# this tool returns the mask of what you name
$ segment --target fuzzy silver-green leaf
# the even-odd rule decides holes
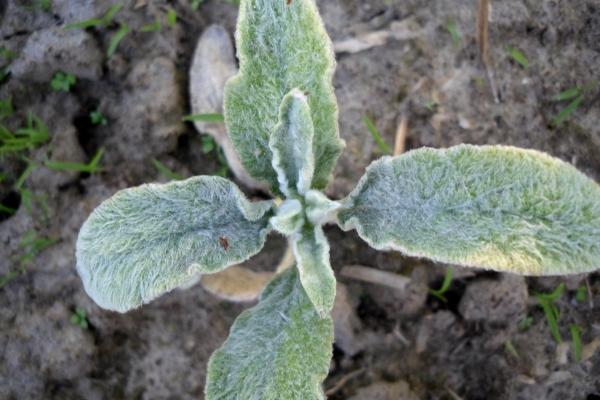
[[[336,212],[341,206],[340,202],[331,200],[325,196],[321,191],[312,190],[307,192],[304,196],[307,220],[314,226],[320,226],[328,222],[334,218]]]
[[[344,202],[344,206],[337,216],[343,229],[356,228],[360,236],[377,249],[395,249],[412,256],[425,257],[442,262],[533,275],[551,275],[590,272],[600,267],[600,186],[570,165],[540,152],[502,146],[478,146],[462,145],[445,150],[419,149],[394,158],[386,157],[373,163],[357,187]]]
[[[289,236],[295,234],[301,230],[305,223],[304,210],[301,202],[296,199],[288,199],[283,202],[276,211],[276,215],[271,218],[270,221],[271,226],[278,232],[284,235]]]
[[[332,355],[333,325],[331,318],[320,318],[300,283],[296,269],[293,267],[274,278],[264,291],[258,305],[240,315],[233,326],[229,337],[222,347],[213,354],[209,363],[207,382],[205,391],[207,400],[320,400],[325,398],[320,385],[328,373],[330,360]]]
[[[217,272],[228,266],[245,260],[259,251],[262,247],[269,229],[268,221],[271,214],[272,203],[267,201],[250,203],[233,183],[219,177],[195,177],[188,180],[166,184],[148,184],[120,191],[95,209],[81,228],[77,242],[77,268],[87,293],[100,307],[121,312],[128,311],[152,300],[162,294],[196,279],[200,274]]]
[[[319,314],[323,317],[327,315],[331,312],[335,300],[336,286],[336,282],[334,274],[329,262],[330,254],[330,247],[322,229],[320,226],[313,227],[307,224],[298,234],[294,235],[292,242],[292,248],[297,262],[301,282],[308,296]]]
[[[279,107],[283,99],[292,89],[297,88],[307,96],[315,133],[313,144],[315,160],[315,171],[311,188],[323,189],[327,184],[344,143],[339,138],[337,102],[333,90],[332,79],[335,66],[333,47],[325,30],[314,0],[241,0],[236,35],[240,72],[226,83],[224,105],[226,122],[230,136],[244,166],[254,178],[268,182],[275,192],[278,185],[276,173],[271,166],[272,155],[269,146],[269,138],[278,122]]]
[[[269,145],[272,152],[272,165],[277,174],[280,191],[289,198],[297,194],[304,195],[311,187],[314,171],[314,160],[313,147],[314,129],[306,96],[296,89],[285,96],[280,107],[279,122],[270,138]]]

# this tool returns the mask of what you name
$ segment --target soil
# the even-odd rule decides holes
[[[75,270],[74,243],[79,228],[93,208],[121,188],[167,179],[151,163],[155,158],[180,175],[215,174],[221,168],[216,152],[202,153],[203,136],[180,118],[189,112],[189,70],[194,48],[201,33],[211,24],[220,24],[233,34],[238,7],[225,1],[207,0],[195,12],[186,0],[124,0],[124,7],[106,27],[66,31],[62,25],[102,15],[109,6],[105,0],[53,0],[49,11],[38,1],[2,0],[0,4],[0,46],[13,52],[14,58],[2,56],[0,66],[9,66],[11,73],[0,85],[0,100],[11,98],[16,112],[1,122],[12,130],[23,125],[30,111],[47,124],[51,141],[18,157],[0,158],[0,201],[17,212],[0,216],[0,399],[201,399],[209,355],[223,342],[236,315],[253,304],[235,304],[215,297],[199,286],[173,292],[131,313],[119,314],[101,310],[87,297]],[[407,150],[424,146],[445,147],[461,143],[514,145],[542,150],[572,163],[596,180],[600,179],[600,0],[492,0],[489,47],[492,61],[488,72],[479,59],[476,37],[477,2],[470,0],[319,0],[319,7],[334,43],[388,29],[398,23],[410,25],[412,35],[398,35],[374,47],[353,53],[339,53],[335,83],[340,109],[340,128],[347,145],[327,193],[340,199],[353,188],[368,164],[382,154],[361,121],[368,114],[390,145],[402,116],[409,120]],[[333,266],[339,278],[334,357],[325,386],[333,399],[512,399],[600,400],[600,281],[599,273],[567,278],[523,278],[437,264],[371,249],[355,235],[329,226]],[[346,265],[361,265],[411,277],[408,287],[397,289],[352,280],[339,274]],[[567,289],[556,303],[560,313],[559,327],[564,343],[557,344],[534,294],[553,291],[563,281]],[[93,174],[44,168],[44,159],[85,162],[103,148],[102,171]],[[286,242],[273,234],[264,252],[250,263],[260,270],[276,264]],[[582,102],[562,124],[552,121],[571,101],[556,101],[557,94],[574,87],[583,88]],[[52,91],[49,81],[59,69],[79,77],[71,92]],[[447,268],[453,268],[454,278],[444,301],[430,294],[429,288],[440,288]],[[121,22],[132,28],[110,58],[105,53]],[[580,327],[584,359],[578,362],[572,350],[570,325]],[[164,22],[162,31],[142,33],[136,30],[158,18]],[[14,186],[31,161],[36,165],[20,192]],[[508,48],[518,48],[529,62],[527,69],[510,56]],[[85,310],[88,328],[71,322],[77,308]],[[179,18],[173,28],[164,23],[167,9],[174,8]],[[108,124],[91,124],[89,114],[100,109]],[[489,78],[491,74],[498,93],[496,100]],[[265,194],[247,191],[255,199]]]

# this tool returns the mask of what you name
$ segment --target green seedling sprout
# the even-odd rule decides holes
[[[509,354],[513,356],[514,358],[519,359],[520,357],[519,353],[518,352],[514,346],[511,340],[507,340],[504,344],[505,351]]]
[[[29,231],[23,235],[20,241],[19,246],[21,250],[21,254],[17,256],[14,260],[18,266],[17,270],[10,271],[6,274],[0,277],[0,288],[1,288],[19,276],[25,273],[27,267],[41,252],[57,243],[57,240],[50,238],[38,236],[38,233],[34,231]]]
[[[0,213],[3,213],[11,215],[15,214],[17,211],[16,209],[9,207],[6,206],[0,203]]]
[[[52,90],[56,91],[60,91],[69,92],[76,83],[77,79],[75,75],[61,72],[57,72],[53,77],[50,83]]]
[[[584,98],[583,94],[580,94],[573,100],[561,111],[551,121],[551,126],[557,126],[567,120],[580,105]]]
[[[213,151],[218,148],[217,144],[216,143],[212,137],[206,135],[201,137],[201,150],[203,154],[207,154]]]
[[[165,177],[171,180],[177,181],[178,180],[183,180],[184,178],[183,176],[171,170],[165,165],[159,161],[155,159],[152,159],[152,162],[157,171]]]
[[[1,57],[6,61],[10,62],[11,61],[15,58],[17,54],[13,51],[5,47],[1,46],[0,49],[0,57]]]
[[[104,116],[100,110],[95,110],[90,113],[90,121],[93,125],[97,125],[106,126],[108,123],[108,119]]]
[[[52,4],[53,6],[52,0],[37,0],[37,7],[41,10],[45,12],[48,12],[52,10]]]
[[[70,320],[72,324],[78,326],[86,331],[89,327],[89,323],[87,319],[87,313],[85,309],[81,307],[76,307],[76,308],[72,315],[71,316]]]
[[[326,398],[321,385],[328,373],[332,357],[333,325],[331,313],[336,293],[336,279],[329,260],[330,246],[322,226],[329,223],[353,230],[374,249],[390,250],[459,267],[481,267],[501,272],[535,276],[578,274],[597,270],[600,253],[600,186],[569,164],[540,152],[505,146],[460,145],[446,149],[421,148],[393,157],[385,156],[371,164],[355,189],[344,199],[329,199],[324,193],[344,145],[339,134],[338,107],[332,83],[335,65],[333,48],[313,0],[241,0],[236,35],[240,71],[225,84],[224,120],[234,148],[247,173],[270,189],[272,200],[250,201],[231,180],[213,176],[200,176],[164,184],[149,184],[120,191],[93,211],[81,228],[76,244],[77,268],[87,294],[102,308],[122,312],[133,310],[176,288],[188,287],[202,275],[212,274],[244,261],[261,250],[269,233],[275,231],[289,238],[296,263],[278,273],[265,288],[257,305],[246,311],[235,322],[225,343],[210,357],[204,394],[207,400],[248,400],[252,399],[319,400]],[[557,320],[559,311],[554,305],[565,285],[558,292],[537,296],[547,313]]]
[[[580,362],[582,359],[582,348],[581,333],[581,329],[576,325],[571,324],[570,327],[570,331],[572,339],[573,357],[576,362]]]
[[[18,261],[21,266],[24,267],[31,263],[42,251],[57,243],[56,239],[38,236],[38,233],[34,231],[30,231],[25,234],[21,239],[20,246],[24,253],[18,258]]]
[[[379,148],[383,154],[387,154],[388,155],[392,154],[392,149],[385,141],[382,137],[375,125],[372,119],[368,116],[363,116],[363,122]]]
[[[2,125],[0,125],[0,157],[10,154],[14,154],[39,147],[50,140],[50,135],[47,127],[43,121],[31,113],[28,113],[25,127],[20,128],[14,133]]]
[[[515,61],[525,69],[529,68],[529,61],[522,51],[517,48],[513,47],[509,47],[507,50],[508,55]]]
[[[157,17],[154,22],[146,24],[141,27],[140,26],[139,32],[147,33],[150,32],[160,32],[162,29],[162,24],[159,17]]]
[[[575,299],[578,303],[582,303],[586,301],[587,297],[587,288],[586,286],[582,286],[578,288],[576,292]]]
[[[561,336],[558,323],[560,319],[560,311],[555,303],[560,299],[564,293],[566,287],[564,283],[561,283],[553,292],[548,294],[540,293],[535,296],[540,306],[543,310],[545,315],[553,337],[557,343],[562,343],[562,336]]]
[[[440,288],[436,290],[430,289],[429,293],[437,298],[446,304],[447,300],[445,294],[449,289],[451,285],[453,278],[453,268],[447,268],[442,284]]]
[[[554,101],[559,102],[570,100],[570,103],[551,120],[551,126],[555,127],[561,124],[570,118],[583,101],[587,92],[595,89],[598,82],[592,81],[581,87],[578,86],[567,89],[552,98]]]
[[[77,29],[100,28],[104,28],[109,26],[113,22],[114,18],[119,11],[123,8],[123,5],[119,3],[112,5],[102,17],[93,18],[78,22],[65,25],[65,29]]]
[[[578,87],[573,87],[562,92],[553,98],[555,102],[556,101],[564,101],[572,99],[578,97],[582,94],[582,89]]]
[[[217,161],[219,166],[214,175],[222,177],[227,177],[230,171],[230,169],[223,151],[217,144],[211,136],[205,135],[201,137],[201,150],[203,154],[208,154],[214,151],[216,153]],[[220,114],[202,114],[203,118],[206,116],[209,118],[202,120],[210,122],[218,122],[218,119],[212,116],[216,117]]]
[[[92,174],[97,173],[102,169],[99,165],[104,153],[104,149],[100,148],[95,154],[92,158],[89,163],[85,164],[81,163],[65,161],[61,161],[47,160],[44,163],[45,166],[50,169],[60,171],[75,171],[79,172]]]
[[[533,324],[534,320],[533,317],[529,316],[526,317],[519,321],[518,326],[519,330],[524,331],[526,331],[530,329]]]
[[[0,100],[0,121],[4,120],[3,119],[11,117],[14,113],[14,109],[12,101],[12,98],[9,98],[5,100]]]
[[[112,57],[116,51],[118,47],[121,42],[130,31],[129,25],[122,23],[118,31],[111,37],[107,51],[107,57]]]
[[[190,2],[190,6],[192,9],[192,10],[196,11],[198,10],[201,3],[203,3],[204,0],[191,0]]]
[[[455,20],[454,19],[450,19],[447,23],[446,25],[446,29],[450,35],[454,45],[459,47],[462,41],[462,37]]]
[[[174,9],[170,8],[169,8],[167,12],[167,25],[169,28],[173,28],[176,26],[177,22],[177,15]]]

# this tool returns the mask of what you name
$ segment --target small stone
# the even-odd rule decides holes
[[[186,129],[181,121],[184,110],[184,105],[178,80],[176,67],[172,60],[162,57],[139,60],[127,77],[127,85],[124,91],[104,100],[102,106],[108,116],[117,116],[115,121],[110,130],[111,134],[107,141],[107,149],[117,148],[121,158],[131,161],[139,161],[164,154],[174,150],[177,145],[177,137]],[[114,162],[108,158],[115,156],[107,151],[107,161]]]
[[[66,24],[87,20],[96,17],[104,15],[108,9],[111,2],[106,2],[105,5],[103,1],[93,0],[53,0],[52,5],[53,12],[59,15]]]
[[[66,380],[76,378],[91,370],[93,366],[91,362],[96,349],[93,338],[90,332],[70,323],[71,312],[66,306],[60,303],[56,303],[43,314],[39,313],[31,315],[19,314],[13,328],[8,333],[9,339],[4,357],[10,369],[18,370],[23,365],[36,365],[36,372],[31,371],[34,375],[45,374],[51,379]]]
[[[455,332],[449,333],[449,332],[457,320],[456,316],[450,311],[440,311],[432,315],[428,315],[424,318],[422,320],[417,332],[415,349],[418,354],[425,352],[427,349],[430,341],[435,342],[435,335],[443,334],[445,341],[449,337],[456,336]]]
[[[0,37],[5,38],[15,36],[24,31],[29,32],[51,26],[56,23],[51,14],[46,12],[37,12],[28,7],[24,7],[23,1],[8,1],[4,0],[0,2]]]
[[[528,295],[527,285],[524,277],[510,274],[503,274],[499,280],[484,279],[473,283],[468,286],[459,304],[459,311],[464,318],[469,321],[485,320],[489,322],[496,322],[519,321],[524,315],[526,311]]]
[[[98,80],[102,74],[102,68],[103,56],[94,37],[82,29],[66,29],[60,26],[34,32],[28,39],[24,48],[17,59],[11,65],[11,71],[14,77],[37,82],[47,82],[51,80],[55,72],[61,71],[72,74],[79,78]]]

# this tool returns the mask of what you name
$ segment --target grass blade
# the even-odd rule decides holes
[[[557,343],[562,343],[562,337],[560,333],[558,322],[560,318],[560,313],[557,306],[554,304],[564,293],[566,287],[564,283],[562,283],[551,293],[540,293],[535,295],[535,296],[545,315],[552,334]]]
[[[558,101],[563,101],[572,99],[581,95],[582,91],[579,87],[573,87],[562,92],[553,98],[553,100]]]
[[[431,289],[429,290],[430,294],[431,294],[439,299],[444,302],[448,302],[444,295],[449,289],[451,285],[453,278],[453,269],[451,268],[447,268],[445,276],[442,285],[439,289],[435,290]]]
[[[75,162],[61,161],[56,161],[48,160],[44,162],[45,166],[51,169],[59,171],[76,171],[84,173],[88,173],[92,174],[100,171],[99,163],[104,153],[104,149],[102,147],[94,156],[91,161],[87,164],[79,163]]]
[[[64,29],[86,29],[94,27],[99,27],[103,26],[103,19],[99,18],[93,18],[85,20],[78,22],[72,23],[65,25]]]
[[[521,50],[518,49],[513,47],[508,47],[507,51],[510,57],[519,64],[526,70],[529,66],[529,62],[528,60]]]
[[[580,362],[582,359],[582,348],[581,333],[581,329],[576,325],[570,325],[570,329],[572,340],[573,346],[573,350],[574,358],[576,362]]]
[[[570,117],[572,113],[576,110],[583,100],[583,95],[580,95],[574,100],[564,109],[556,116],[552,119],[551,124],[553,126],[557,126],[559,125]]]
[[[169,169],[169,168],[159,161],[155,159],[151,159],[154,166],[162,175],[171,180],[182,180],[185,178],[181,175],[176,173]]]
[[[131,30],[127,24],[123,23],[120,27],[118,31],[114,34],[110,40],[109,46],[107,50],[107,57],[112,57],[116,51],[120,43]]]
[[[446,25],[446,28],[451,37],[453,42],[455,46],[460,46],[462,39],[460,31],[459,31],[455,20],[454,19],[450,19]]]
[[[392,150],[390,146],[386,143],[380,134],[371,118],[367,116],[363,116],[363,121],[378,147],[385,154],[392,154]]]

